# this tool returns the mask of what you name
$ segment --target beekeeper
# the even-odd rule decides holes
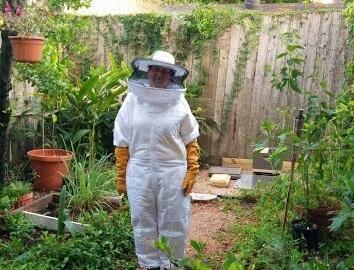
[[[154,247],[154,243],[162,236],[166,236],[174,252],[173,257],[178,258],[184,257],[184,251],[187,234],[189,207],[190,201],[189,194],[195,182],[199,169],[198,161],[199,157],[199,147],[197,141],[199,134],[199,127],[184,96],[184,81],[188,74],[188,70],[176,64],[173,55],[164,51],[156,51],[150,59],[136,58],[132,63],[133,73],[128,81],[128,94],[119,111],[114,124],[114,139],[117,173],[117,188],[120,193],[127,193],[130,205],[136,252],[139,264],[144,269],[170,269],[170,263],[167,257]]]

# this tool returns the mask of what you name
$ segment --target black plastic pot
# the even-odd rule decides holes
[[[319,229],[317,225],[313,223],[309,223],[307,222],[303,219],[297,219],[293,221],[292,222],[293,239],[298,240],[299,245],[301,249],[314,250],[318,250],[319,246]]]

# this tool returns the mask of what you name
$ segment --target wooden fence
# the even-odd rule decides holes
[[[270,74],[265,71],[265,65],[268,65],[271,72],[279,72],[286,59],[276,59],[276,56],[285,50],[282,34],[293,29],[298,29],[301,38],[301,42],[305,48],[303,54],[304,62],[302,69],[304,75],[301,81],[301,87],[324,98],[328,98],[319,87],[319,81],[325,80],[329,91],[336,95],[340,92],[344,77],[344,71],[349,49],[346,45],[346,41],[348,33],[340,11],[331,10],[319,12],[305,12],[296,16],[283,16],[268,14],[264,16],[257,44],[250,52],[247,58],[242,81],[241,89],[233,96],[235,72],[238,66],[243,42],[246,38],[244,29],[236,25],[226,30],[218,40],[215,51],[214,44],[209,44],[203,56],[202,62],[208,73],[207,81],[203,93],[208,116],[214,119],[220,127],[220,131],[215,131],[202,138],[204,148],[210,156],[219,157],[239,157],[250,158],[253,149],[252,145],[260,134],[260,126],[263,120],[268,119],[276,121],[285,121],[276,108],[287,108],[292,113],[298,108],[306,106],[304,97],[289,91],[279,92],[271,89]],[[99,20],[93,21],[92,32],[89,40],[94,49],[93,59],[98,62],[107,63],[109,51],[112,45],[107,43],[105,27]],[[187,68],[191,70],[190,80],[195,79],[198,60],[190,57],[185,64]],[[119,50],[122,54],[126,62],[130,62],[133,58],[138,56],[128,47],[120,47]],[[115,35],[122,35],[122,26],[118,24],[112,26],[116,31]],[[172,36],[168,37],[170,50],[175,47],[174,40]],[[173,36],[177,23],[173,20],[171,27]]]

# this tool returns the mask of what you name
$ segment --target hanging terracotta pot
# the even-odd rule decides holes
[[[17,62],[32,63],[37,63],[41,61],[42,57],[42,51],[45,41],[45,39],[41,37],[27,37],[15,36],[11,36],[9,37],[12,47],[12,49],[14,58]]]
[[[63,184],[63,176],[67,175],[69,170],[69,161],[73,158],[74,154],[72,152],[60,149],[37,149],[26,152],[31,162],[31,167],[37,174],[36,178],[34,182],[34,186],[35,190],[40,191],[52,191],[57,190],[61,188]]]

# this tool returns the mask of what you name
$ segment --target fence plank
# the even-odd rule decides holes
[[[236,66],[236,62],[238,54],[241,41],[241,37],[242,33],[241,28],[237,26],[231,27],[230,36],[230,46],[227,65],[226,78],[225,95],[225,99],[222,112],[224,117],[225,113],[229,114],[229,118],[225,125],[227,129],[222,132],[220,144],[220,151],[224,157],[229,151],[229,146],[228,144],[230,140],[230,133],[235,129],[234,120],[234,114],[230,114],[227,110],[229,109],[234,110],[233,105],[236,103],[237,96],[230,106],[226,104],[231,97],[231,92],[233,91],[234,81],[234,77]],[[223,121],[227,121],[224,118]]]

